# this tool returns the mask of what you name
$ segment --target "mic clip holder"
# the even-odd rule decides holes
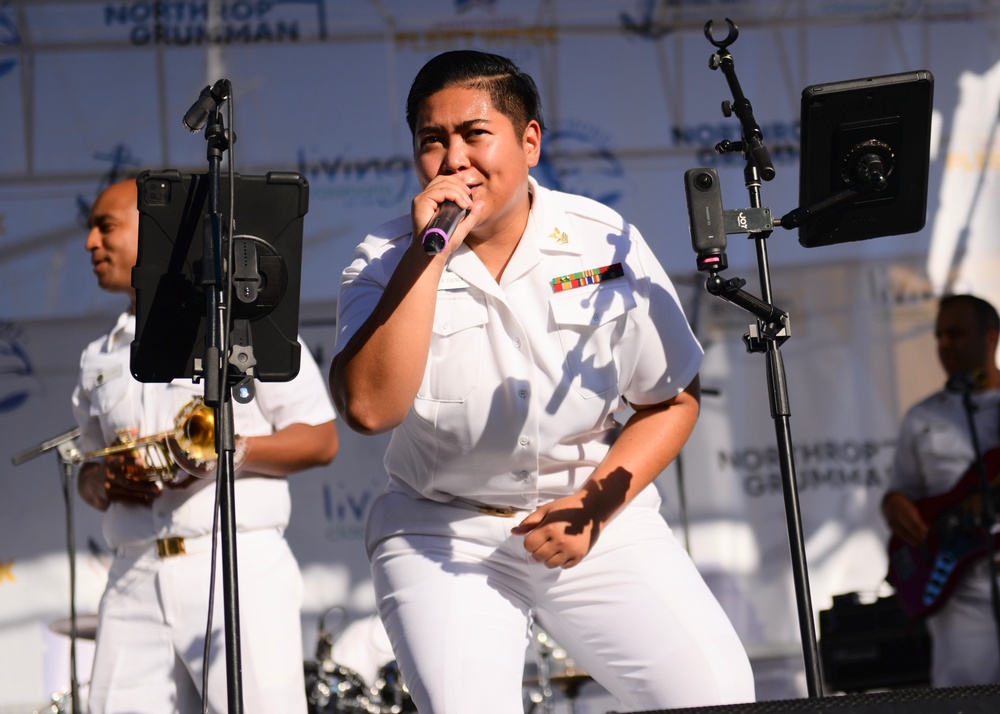
[[[223,124],[221,112],[213,112],[211,119],[211,123],[205,128],[204,133],[207,142],[207,153],[209,157],[222,157],[226,151],[230,149],[236,140],[236,133]]]

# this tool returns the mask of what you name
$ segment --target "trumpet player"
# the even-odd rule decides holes
[[[79,468],[78,491],[83,501],[104,513],[103,534],[115,555],[100,606],[89,700],[90,714],[196,714],[202,711],[203,653],[208,615],[212,534],[215,498],[214,464],[205,464],[204,455],[177,453],[195,445],[171,443],[174,456],[164,465],[144,449],[107,449],[115,442],[168,432],[202,388],[184,379],[165,384],[139,383],[129,373],[130,345],[135,333],[135,295],[130,278],[137,254],[139,219],[136,182],[128,180],[111,185],[99,195],[90,213],[86,246],[100,289],[126,295],[131,302],[111,330],[84,349],[72,402],[81,433],[80,450],[103,455]],[[233,405],[237,445],[234,460],[244,711],[252,713],[306,712],[300,617],[302,582],[297,563],[283,535],[290,516],[290,496],[286,477],[294,472],[330,463],[339,449],[334,411],[319,370],[307,349],[302,348],[300,374],[290,382],[258,384],[253,402]],[[207,689],[208,712],[227,711],[227,680],[221,582],[217,582]]]

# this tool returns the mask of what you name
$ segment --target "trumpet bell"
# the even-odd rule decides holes
[[[171,437],[166,439],[166,445],[176,465],[183,471],[198,478],[210,478],[216,470],[217,456],[215,445],[215,417],[214,410],[206,405],[200,397],[195,397],[182,408],[175,418],[175,427]]]
[[[191,459],[202,462],[207,462],[216,459],[214,410],[206,405],[201,399],[195,398],[186,404],[176,416],[175,423],[174,437],[181,450]]]

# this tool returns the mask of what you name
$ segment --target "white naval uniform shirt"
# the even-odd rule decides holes
[[[940,390],[909,409],[903,420],[896,449],[890,489],[899,491],[914,499],[948,493],[974,464],[975,454],[967,417],[960,394]],[[1000,389],[971,394],[975,412],[976,431],[983,453],[1000,445]]]
[[[135,333],[135,316],[123,312],[111,333],[89,344],[81,356],[79,381],[73,395],[73,411],[82,432],[77,445],[82,453],[91,453],[115,442],[118,429],[133,428],[139,438],[172,431],[177,413],[194,397],[204,395],[204,385],[181,379],[168,383],[140,383],[130,375],[130,345]],[[194,537],[210,533],[214,514],[215,478],[207,478],[183,488],[166,488],[149,507],[113,501],[103,519],[104,536],[111,547],[140,544],[171,536]],[[266,435],[293,423],[320,425],[335,418],[325,381],[308,350],[303,345],[299,375],[285,383],[255,383],[256,396],[247,406],[233,402],[234,430],[238,436]],[[292,507],[286,478],[255,477],[241,469],[235,482],[237,531],[273,528],[286,528]]]
[[[625,408],[623,398],[637,405],[655,404],[676,396],[693,380],[701,364],[702,351],[684,316],[672,284],[639,232],[612,210],[587,198],[547,190],[531,180],[533,200],[526,230],[498,284],[466,244],[452,254],[439,286],[428,362],[414,405],[392,435],[385,458],[391,489],[437,501],[455,500],[524,509],[578,490],[603,459],[620,428],[612,415]],[[338,308],[338,351],[343,348],[373,310],[411,240],[410,217],[404,216],[381,226],[357,248],[355,259],[343,273]],[[619,263],[625,275],[556,293],[552,279]]]

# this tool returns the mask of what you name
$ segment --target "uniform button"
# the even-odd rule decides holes
[[[524,493],[523,495],[522,493],[522,499],[524,502],[528,502],[532,501],[534,497],[533,495],[528,493]]]
[[[526,436],[522,436],[519,438],[519,442],[521,446],[527,446],[530,442],[530,438]]]
[[[519,481],[526,481],[530,477],[530,473],[526,470],[522,470],[516,475]]]
[[[518,394],[522,399],[527,397],[528,392],[527,389],[521,388],[523,389],[519,389]]]
[[[599,313],[595,313],[592,317],[591,319],[591,323],[594,324],[599,324],[600,320],[600,315]]]
[[[521,345],[521,341],[519,338],[515,338],[512,340],[512,344],[515,349],[520,349]]]

